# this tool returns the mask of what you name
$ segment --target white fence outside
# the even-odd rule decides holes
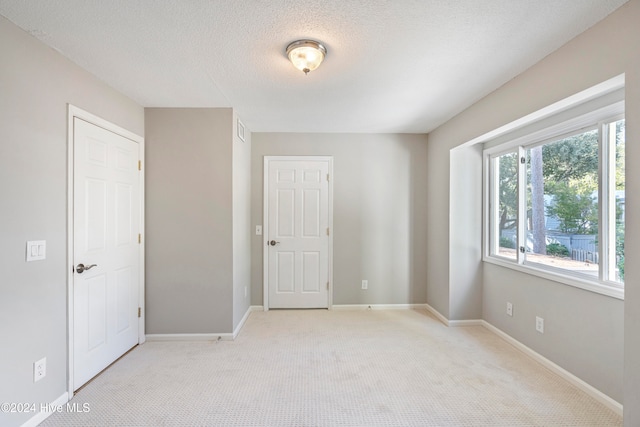
[[[566,234],[562,233],[548,231],[546,237],[547,244],[558,243],[566,247],[572,259],[580,261],[598,263],[599,256],[598,252],[597,235]],[[503,230],[502,237],[508,239],[512,242],[514,247],[516,247],[516,241],[515,230]],[[533,247],[533,237],[532,233],[528,233],[526,246],[528,251],[532,251]]]

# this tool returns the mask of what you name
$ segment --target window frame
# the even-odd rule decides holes
[[[615,186],[615,156],[611,159],[611,149],[615,150],[615,141],[611,142],[605,135],[608,125],[624,119],[624,99],[562,121],[554,124],[552,116],[550,125],[541,127],[539,123],[529,132],[521,129],[511,138],[507,136],[485,142],[483,155],[483,261],[579,288],[620,299],[624,299],[624,284],[609,280],[607,274],[610,267],[610,252],[615,249],[615,241],[610,239],[610,234],[615,228],[615,210],[612,227],[611,213],[615,206],[611,207],[611,186],[609,182],[613,176]],[[601,254],[597,279],[587,275],[547,265],[525,260],[525,254],[521,253],[520,248],[526,237],[526,184],[526,168],[518,163],[517,201],[518,199],[516,256],[515,260],[492,252],[498,245],[497,239],[492,235],[495,231],[496,210],[492,208],[497,202],[495,191],[497,172],[495,166],[494,159],[509,153],[517,153],[517,160],[523,157],[528,149],[594,129],[598,129],[598,249]]]

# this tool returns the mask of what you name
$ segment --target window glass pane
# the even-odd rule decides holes
[[[613,133],[614,139],[610,141],[614,151],[615,163],[614,190],[615,200],[610,201],[615,204],[615,228],[612,233],[612,245],[615,249],[614,261],[610,264],[615,266],[610,269],[610,280],[614,280],[620,282],[624,282],[624,248],[625,226],[625,120],[621,120],[616,122],[609,124],[609,131]]]
[[[516,248],[517,246],[517,210],[518,204],[517,181],[518,173],[517,152],[502,155],[493,160],[494,176],[495,181],[493,187],[496,193],[493,198],[495,208],[493,214],[494,219],[493,224],[494,230],[492,234],[494,241],[491,246],[493,249],[492,254],[516,260],[517,256]]]
[[[598,130],[593,130],[527,149],[527,185],[526,189],[527,207],[527,232],[525,262],[532,262],[591,276],[597,279],[599,274],[598,231]]]

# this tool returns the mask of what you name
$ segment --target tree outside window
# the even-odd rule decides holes
[[[493,157],[491,161],[493,201],[492,240],[492,254],[526,263],[530,262],[607,280],[624,282],[625,123],[623,119],[583,130],[571,135],[544,143],[535,143],[523,148],[524,158],[520,163],[517,150]],[[523,188],[519,191],[518,180],[520,168],[525,168]],[[601,257],[606,259],[606,277],[600,276]],[[526,206],[525,219],[519,225],[518,212]],[[607,197],[602,204],[599,200],[599,191]],[[600,218],[605,218],[605,228],[601,231]],[[520,238],[518,242],[518,227],[523,227]],[[608,239],[604,246],[599,243],[602,238]],[[524,197],[523,208],[518,202]],[[517,248],[523,252],[519,259]],[[606,253],[601,253],[603,246]]]

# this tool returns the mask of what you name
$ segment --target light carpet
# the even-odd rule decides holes
[[[510,426],[622,426],[622,418],[481,326],[448,328],[426,312],[409,310],[328,311],[324,310],[273,311],[252,312],[236,341],[180,342],[149,342],[139,346],[82,389],[71,402],[90,411],[55,413],[40,425],[47,426]]]

